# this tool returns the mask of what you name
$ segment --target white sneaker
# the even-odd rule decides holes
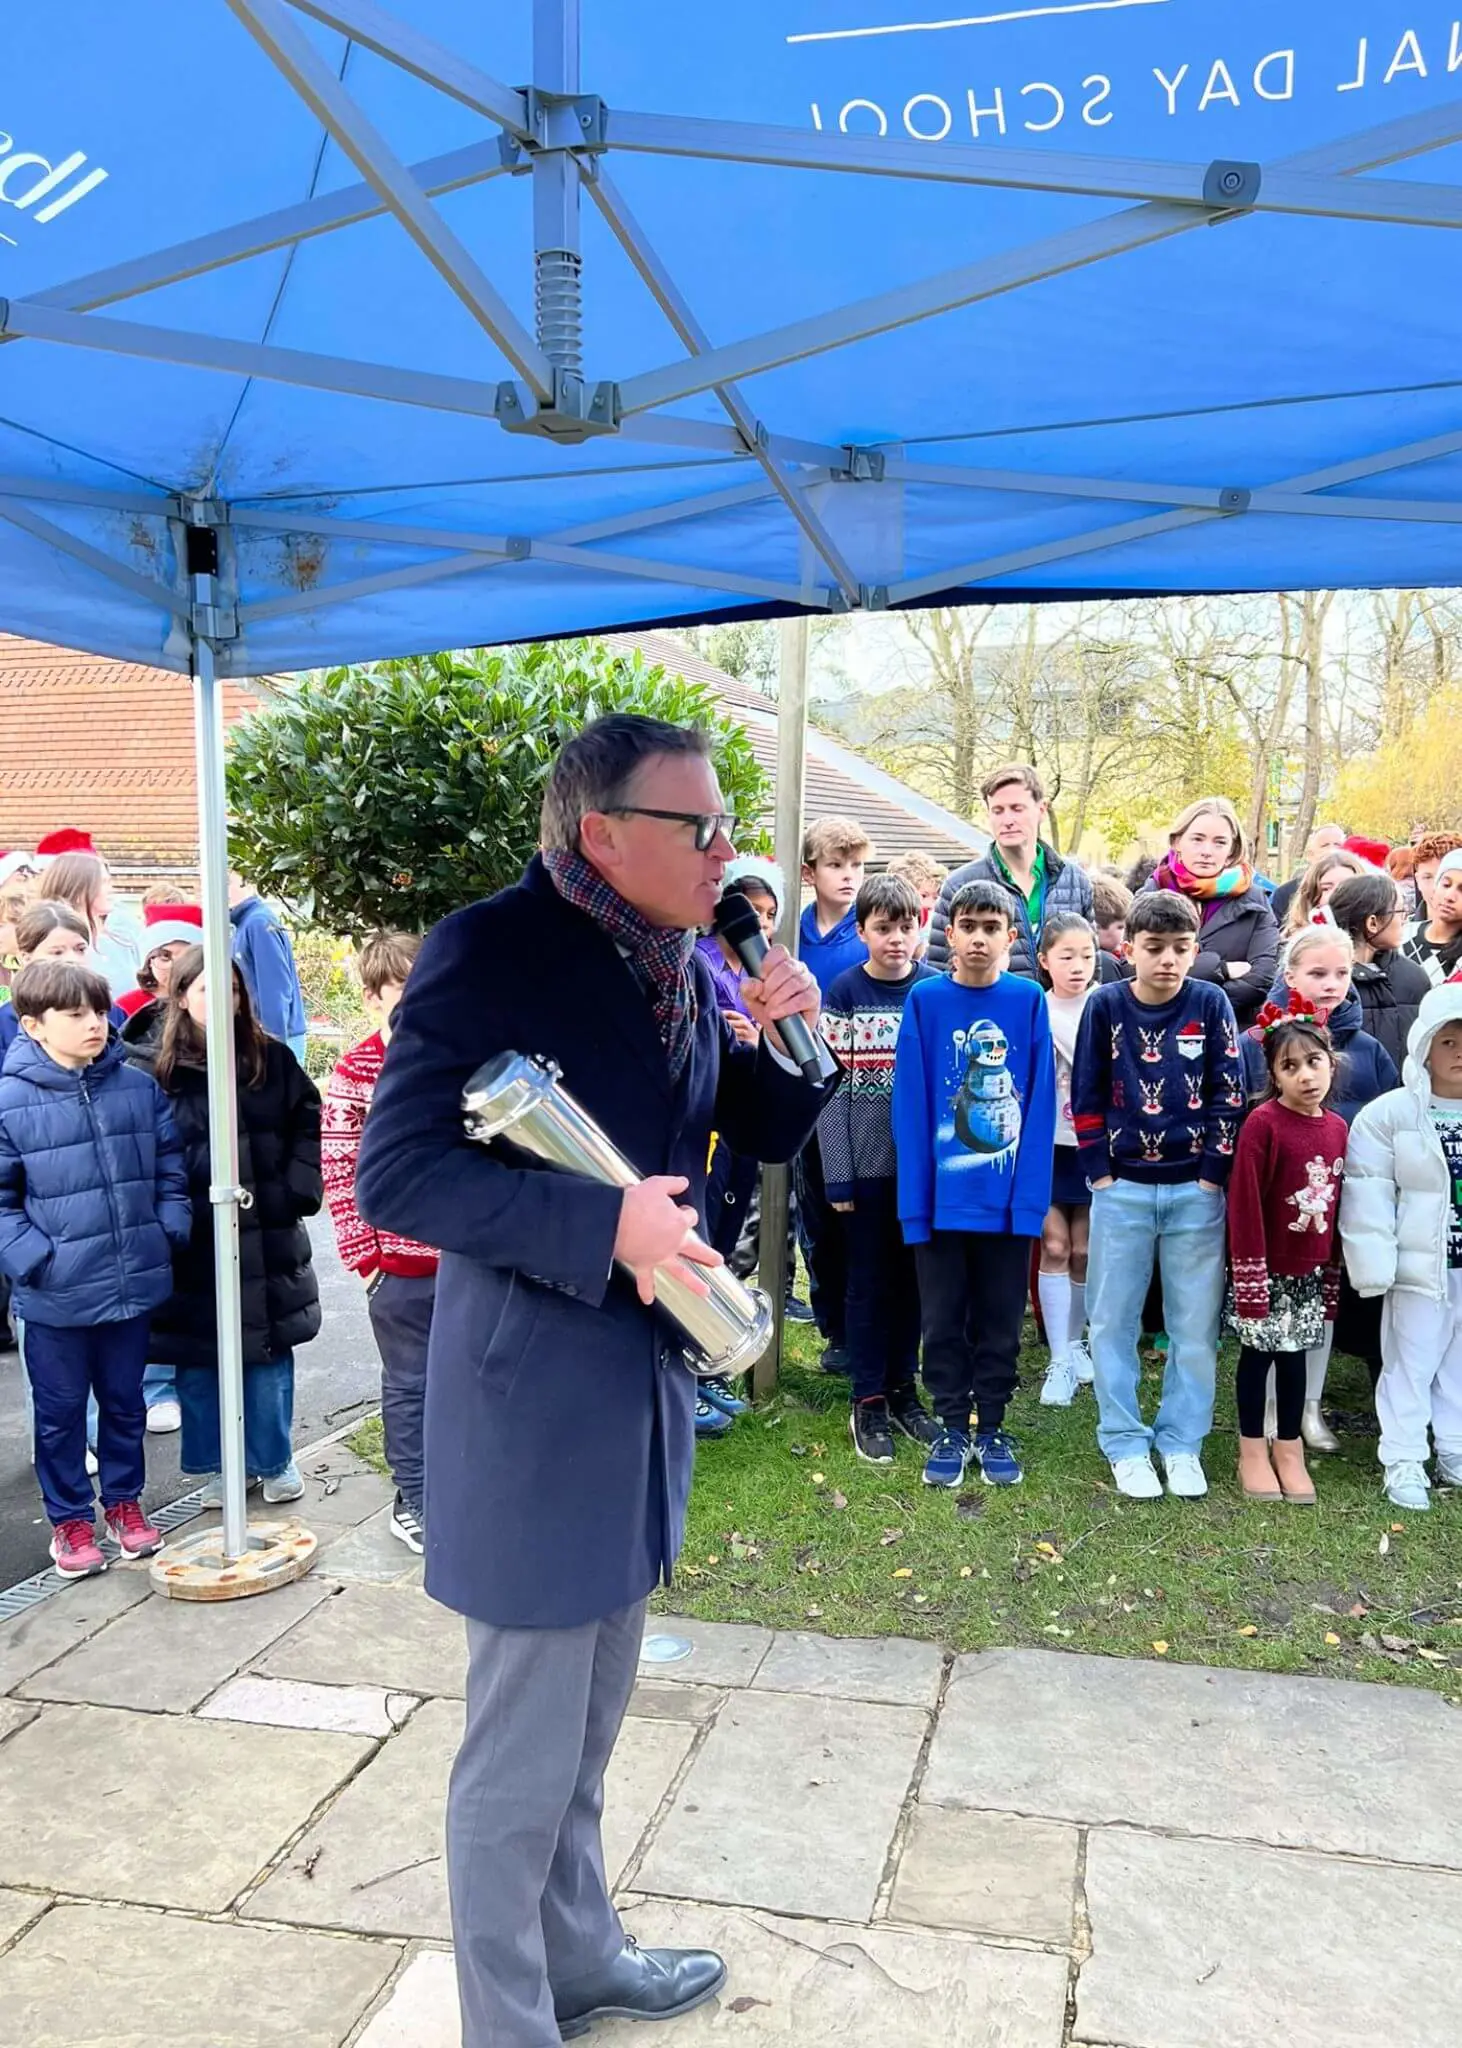
[[[1171,1495],[1181,1498],[1203,1498],[1208,1492],[1207,1481],[1199,1457],[1195,1454],[1179,1453],[1164,1457],[1167,1490]]]
[[[89,1477],[96,1477],[99,1471],[99,1465],[96,1451],[88,1445],[85,1452],[85,1469]]]
[[[1394,1505],[1412,1511],[1428,1511],[1430,1484],[1423,1464],[1415,1461],[1399,1461],[1384,1466],[1384,1488],[1386,1496]]]
[[[1071,1345],[1068,1355],[1075,1369],[1078,1385],[1091,1385],[1094,1380],[1094,1367],[1087,1344],[1084,1339],[1079,1339]]]
[[[148,1407],[146,1417],[146,1429],[148,1433],[164,1434],[178,1432],[181,1426],[181,1413],[180,1404],[176,1399],[165,1398]]]
[[[1438,1450],[1435,1457],[1436,1482],[1453,1487],[1462,1487],[1462,1455],[1452,1454]]]
[[[1147,1500],[1161,1498],[1163,1490],[1162,1484],[1149,1456],[1145,1454],[1112,1461],[1111,1468],[1118,1492],[1129,1498]]]
[[[1075,1359],[1068,1353],[1061,1356],[1053,1356],[1044,1379],[1040,1396],[1040,1404],[1047,1406],[1068,1407],[1072,1404],[1079,1384]]]
[[[304,1484],[295,1462],[292,1460],[283,1472],[272,1478],[264,1478],[262,1485],[262,1495],[265,1502],[271,1504],[288,1503],[300,1499],[304,1492]]]

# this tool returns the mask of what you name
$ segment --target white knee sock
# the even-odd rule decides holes
[[[1052,1274],[1041,1271],[1038,1276],[1038,1297],[1047,1340],[1053,1359],[1064,1356],[1069,1346],[1072,1286],[1069,1274]]]
[[[1306,1401],[1319,1402],[1322,1398],[1334,1340],[1334,1323],[1327,1323],[1322,1343],[1306,1351]]]
[[[1069,1340],[1072,1345],[1084,1339],[1087,1318],[1086,1299],[1086,1283],[1072,1280],[1070,1286]]]

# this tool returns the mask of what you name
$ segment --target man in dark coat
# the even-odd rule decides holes
[[[666,2019],[710,1998],[725,1978],[721,1958],[701,1951],[642,1951],[627,1941],[608,1894],[598,1831],[604,1774],[635,1677],[647,1594],[669,1575],[681,1541],[693,1459],[695,1379],[650,1304],[655,1267],[719,1263],[696,1238],[712,1130],[737,1153],[784,1162],[804,1143],[837,1076],[826,1053],[821,1084],[809,1083],[773,1043],[776,1022],[796,1013],[815,1029],[820,1005],[812,975],[778,947],[741,995],[763,1038],[754,1050],[731,1037],[693,939],[711,919],[734,846],[704,733],[619,714],[591,725],[558,756],[544,799],[540,853],[518,885],[449,918],[428,937],[401,1006],[366,1128],[357,1173],[358,1207],[370,1223],[443,1249],[428,1365],[425,1498],[427,1591],[467,1617],[470,1660],[465,1738],[453,1771],[447,1817],[448,1868],[465,2048],[549,2048],[607,2012]],[[464,1137],[461,1092],[481,1063],[506,1050],[543,1056],[644,1178],[629,1190],[501,1159]]]

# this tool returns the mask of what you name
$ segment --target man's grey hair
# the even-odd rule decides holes
[[[540,844],[543,849],[579,850],[581,820],[589,812],[609,812],[627,801],[634,775],[645,762],[660,755],[709,757],[712,737],[705,727],[678,725],[639,714],[613,713],[593,721],[562,748],[549,775],[541,811]]]

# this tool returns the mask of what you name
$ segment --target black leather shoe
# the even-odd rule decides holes
[[[691,1949],[641,1949],[631,1938],[595,1983],[576,1989],[571,2003],[555,2001],[561,2040],[572,2040],[588,2032],[593,2022],[600,2019],[665,2020],[685,2014],[713,1997],[727,1978],[726,1962],[714,1952]]]

